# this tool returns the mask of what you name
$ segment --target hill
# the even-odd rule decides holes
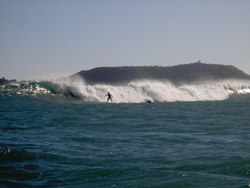
[[[210,80],[233,79],[250,79],[250,76],[245,73],[237,68],[233,66],[229,65],[207,64],[198,62],[194,63],[168,67],[158,66],[134,66],[112,67],[100,67],[85,71],[85,70],[78,72],[70,77],[80,76],[89,84],[118,84],[127,83],[133,80],[145,79],[168,80],[175,84],[197,82],[197,81]]]
[[[1,78],[0,79],[0,85],[6,85],[7,84],[16,82],[16,80],[15,79],[9,80],[8,80],[3,77]]]

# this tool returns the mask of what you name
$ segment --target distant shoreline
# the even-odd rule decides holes
[[[173,66],[130,66],[108,67],[99,67],[88,70],[83,70],[72,75],[64,78],[66,79],[68,78],[73,80],[78,78],[82,78],[87,84],[115,84],[113,85],[126,84],[135,80],[143,80],[147,79],[154,80],[167,80],[177,85],[182,84],[186,84],[203,81],[210,80],[236,79],[250,80],[250,76],[241,70],[236,67],[231,65],[209,64],[204,64],[199,61],[197,62],[188,64],[184,64]],[[0,85],[5,85],[19,82],[15,79],[11,79],[9,80],[3,77],[0,80]],[[25,80],[20,82],[26,82]]]
[[[1,79],[0,77],[0,85],[4,85],[12,83],[16,83],[18,81],[15,79],[13,79],[9,80],[4,78],[6,77],[2,77]]]

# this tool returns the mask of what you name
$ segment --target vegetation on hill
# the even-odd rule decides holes
[[[169,67],[157,66],[134,66],[112,67],[102,67],[96,68],[86,71],[80,71],[71,77],[80,76],[89,84],[103,83],[106,84],[114,84],[127,83],[133,80],[145,79],[168,80],[176,84],[183,83],[189,83],[197,81],[209,80],[211,79],[215,80],[224,79],[250,79],[250,76],[246,74],[242,71],[235,67],[230,65],[205,64],[198,62],[189,64],[173,66]]]

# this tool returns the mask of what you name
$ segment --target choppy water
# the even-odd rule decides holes
[[[35,96],[31,95],[10,95],[5,92],[0,97],[0,187],[226,187],[249,187],[250,181],[250,94],[235,94],[224,100],[211,101],[144,103],[87,103],[75,99],[56,96],[44,95]]]

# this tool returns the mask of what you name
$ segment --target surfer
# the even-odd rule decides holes
[[[153,101],[149,100],[144,100],[148,103],[153,103]]]
[[[107,99],[108,102],[110,100],[112,103],[112,98],[113,98],[111,94],[110,93],[109,91],[105,96],[109,97]]]

